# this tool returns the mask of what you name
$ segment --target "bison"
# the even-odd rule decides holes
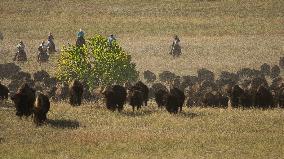
[[[209,81],[214,81],[215,77],[213,72],[204,68],[200,69],[197,71],[198,77],[199,82],[206,81],[204,80]]]
[[[237,108],[238,107],[240,103],[240,98],[242,94],[243,96],[244,90],[238,85],[236,85],[232,88],[230,96],[231,100],[230,98],[231,102],[231,106],[234,108]]]
[[[183,103],[184,105],[185,97],[184,92],[183,92],[177,88],[173,87],[175,88],[170,89],[170,94],[176,97],[178,100],[177,100],[180,113],[182,111]]]
[[[50,108],[50,103],[49,98],[45,95],[41,93],[38,93],[36,98],[34,107],[33,108],[34,118],[34,122],[36,125],[40,125],[44,123],[47,119],[47,116],[46,116]]]
[[[179,97],[174,95],[174,94],[169,93],[169,94],[166,95],[166,101],[165,99],[166,103],[165,101],[166,110],[170,113],[174,113],[174,114],[178,113],[179,103],[180,103],[179,101]]]
[[[146,107],[147,105],[147,103],[149,99],[149,88],[142,82],[140,81],[136,83],[132,88],[133,89],[141,91],[143,94],[143,102]]]
[[[16,74],[19,72],[20,72],[21,68],[17,65],[14,63],[8,63],[4,64],[0,64],[0,79],[3,78],[7,78],[7,79]]]
[[[131,87],[128,93],[128,97],[129,105],[131,105],[133,109],[133,113],[135,111],[135,107],[137,107],[137,110],[139,110],[143,104],[144,99],[144,95],[142,91],[138,90],[136,90],[136,89],[132,87],[132,89]]]
[[[183,92],[176,88],[172,88],[169,93],[168,91],[162,89],[158,90],[155,94],[155,99],[158,106],[159,107],[165,106],[167,111],[170,113],[178,113],[178,111],[182,111],[182,107],[185,99],[185,96]]]
[[[163,72],[159,74],[159,78],[161,82],[166,82],[171,83],[176,77],[177,76],[173,73],[169,71],[163,71]]]
[[[203,95],[202,100],[203,103],[205,107],[210,106],[208,107],[218,106],[219,102],[218,101],[218,97],[210,91],[211,92],[207,92]]]
[[[127,95],[127,91],[126,90],[123,86],[118,85],[114,85],[112,86],[108,86],[104,89],[102,93],[105,97],[106,101],[106,105],[107,109],[111,110],[112,111],[118,110],[120,113],[123,109],[123,107],[125,103]]]
[[[266,76],[270,75],[270,71],[271,69],[270,65],[269,65],[266,63],[265,63],[261,65],[260,68],[261,73]]]
[[[72,106],[80,106],[81,104],[83,92],[83,86],[81,82],[77,80],[73,80],[70,85],[69,88],[69,101]]]
[[[42,81],[51,77],[50,76],[45,70],[40,70],[42,71],[38,71],[33,74],[34,81]]]
[[[257,90],[256,94],[255,95],[255,99],[254,103],[256,107],[266,109],[270,107],[273,107],[274,105],[273,100],[273,96],[270,90],[265,87],[262,84]]]
[[[0,81],[0,100],[7,99],[8,99],[9,90],[8,87],[2,84],[1,83]]]
[[[182,91],[186,90],[185,89],[185,88],[190,87],[197,83],[198,81],[198,77],[194,76],[182,76],[180,82],[180,86],[179,86]]]
[[[156,79],[156,75],[152,72],[148,70],[146,70],[145,72],[144,70],[143,76],[144,74],[144,79],[148,82],[154,82]]]
[[[24,116],[23,115],[27,117],[31,115],[33,111],[33,108],[35,100],[35,90],[32,88],[26,83],[25,83],[21,85],[21,86],[15,94],[11,96],[11,100],[14,102],[16,109],[16,115],[20,117]]]
[[[280,70],[279,66],[275,65],[271,68],[271,72],[270,77],[273,79],[279,76],[280,74]]]
[[[160,90],[163,89],[161,90],[166,90],[167,92],[167,87],[164,85],[160,83],[156,83],[152,84],[152,85],[149,90],[149,95],[151,98],[155,98],[155,93]]]
[[[156,91],[155,94],[155,100],[159,108],[161,108],[166,105],[166,98],[169,93],[167,89],[160,89]]]

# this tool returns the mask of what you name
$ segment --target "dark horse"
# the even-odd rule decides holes
[[[13,59],[13,61],[27,61],[27,56],[25,51],[24,50],[21,50],[17,51]]]
[[[78,37],[76,41],[76,45],[77,47],[81,47],[85,44],[85,40],[84,37]]]
[[[181,55],[181,48],[179,44],[176,44],[172,45],[172,47],[170,53],[172,55],[174,56],[172,57],[177,57]]]

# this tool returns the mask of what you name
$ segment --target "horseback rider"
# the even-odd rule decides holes
[[[112,47],[112,42],[115,41],[116,41],[116,39],[112,33],[108,38],[108,42],[110,47]]]
[[[85,44],[85,40],[84,37],[85,33],[81,28],[80,30],[77,34],[76,46],[79,47],[83,46]]]
[[[42,42],[38,48],[39,53],[38,54],[38,61],[43,61],[41,62],[46,61],[47,61],[49,57],[49,54],[47,52],[47,46],[45,45],[45,41],[42,41]]]
[[[174,37],[174,40],[172,46],[177,45],[179,45],[180,40],[176,34]]]
[[[23,42],[24,41],[20,41],[18,45],[17,46],[18,51],[20,52],[24,52],[25,50],[25,46]]]
[[[14,62],[15,60],[20,61],[26,61],[27,59],[26,53],[25,50],[25,46],[23,42],[24,41],[20,41],[18,45],[16,46],[18,51],[16,53],[15,57],[13,58]]]
[[[47,48],[48,52],[51,53],[56,52],[55,45],[53,39],[54,41],[54,38],[51,32],[50,32],[48,37]]]
[[[181,53],[181,48],[179,44],[180,42],[180,40],[176,34],[174,37],[174,38],[173,42],[171,46],[171,49],[170,54],[174,56],[175,58],[175,56],[179,56]]]

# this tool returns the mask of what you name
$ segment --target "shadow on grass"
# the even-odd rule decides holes
[[[80,125],[78,121],[74,120],[58,119],[48,119],[47,122],[48,125],[53,126],[51,127],[66,129],[64,128],[71,129],[77,129]]]
[[[132,111],[123,111],[120,113],[124,116],[134,117],[139,116],[147,116],[152,114],[153,112],[154,114],[154,111],[148,110],[138,110],[140,111],[135,110],[134,112]]]

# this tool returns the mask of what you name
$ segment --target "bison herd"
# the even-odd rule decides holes
[[[97,101],[103,95],[106,108],[112,111],[122,111],[126,102],[132,107],[133,111],[141,109],[143,105],[147,107],[149,99],[154,99],[159,109],[165,108],[169,113],[176,113],[181,112],[184,105],[191,107],[197,106],[202,107],[228,108],[230,106],[233,108],[257,108],[266,109],[279,107],[284,109],[284,83],[279,71],[284,68],[284,58],[281,58],[278,65],[271,66],[265,63],[261,66],[259,70],[255,69],[245,68],[241,69],[235,73],[223,71],[217,78],[214,73],[204,68],[197,71],[197,76],[184,76],[180,77],[169,71],[164,71],[157,76],[152,72],[148,70],[144,72],[145,83],[140,81],[132,83],[128,82],[123,85],[116,84],[98,88],[91,91],[86,83],[87,82],[75,80],[68,84],[53,77],[43,70],[30,74],[21,70],[21,68],[13,63],[0,64],[0,79],[10,82],[6,86],[0,83],[0,100],[8,99],[9,93],[16,109],[16,115],[20,117],[25,116],[32,116],[36,125],[42,125],[47,119],[47,114],[50,108],[50,100],[56,101],[69,100],[70,105],[75,106],[81,106],[82,100],[91,101]]]

